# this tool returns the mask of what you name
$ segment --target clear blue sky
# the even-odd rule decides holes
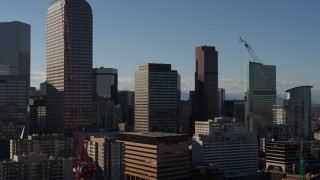
[[[313,98],[314,102],[320,102],[320,54],[320,0],[281,0],[258,1],[252,0],[231,1],[205,0],[176,0],[172,1],[166,0],[161,1],[139,0],[132,1],[118,0],[87,0],[92,7],[94,16],[93,63],[94,67],[102,66],[118,69],[119,75],[120,89],[129,88],[133,89],[134,72],[140,64],[149,62],[168,63],[181,74],[182,82],[182,89],[185,91],[194,89],[194,80],[195,62],[194,47],[202,45],[210,45],[215,46],[219,53],[219,87],[226,89],[227,97],[239,97],[246,85],[247,64],[251,59],[248,53],[238,41],[239,35],[248,41],[263,63],[277,66],[277,81],[284,90],[301,85],[312,85]],[[44,79],[46,64],[45,58],[46,20],[47,7],[51,0],[1,0],[0,13],[0,22],[17,20],[30,24],[32,32],[31,66],[32,76],[34,86]]]

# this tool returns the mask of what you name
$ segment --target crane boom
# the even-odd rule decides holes
[[[88,154],[88,144],[89,138],[79,138],[79,121],[77,111],[76,96],[75,98],[74,66],[72,50],[71,44],[70,33],[69,20],[67,10],[67,1],[69,0],[64,0],[64,3],[60,0],[61,6],[61,12],[63,20],[64,34],[65,46],[64,44],[65,50],[65,55],[64,53],[65,62],[67,65],[66,70],[68,85],[68,89],[67,93],[69,99],[67,103],[67,107],[69,110],[69,125],[71,124],[72,131],[74,140],[75,152],[74,169],[73,167],[74,176],[75,180],[92,179],[95,172],[94,163],[92,158]]]

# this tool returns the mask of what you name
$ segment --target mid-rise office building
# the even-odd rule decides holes
[[[207,164],[207,165],[212,164],[216,166],[220,169],[224,171],[226,177],[244,177],[249,175],[253,175],[257,172],[258,166],[258,145],[255,132],[245,132],[246,127],[244,122],[241,122],[241,124],[237,124],[234,122],[227,122],[222,120],[220,123],[211,121],[205,122],[196,122],[196,132],[193,137],[192,144],[192,161],[195,165],[200,164],[200,165]]]
[[[298,155],[299,147],[300,147],[299,143],[292,142],[286,141],[266,141],[265,143],[266,159],[266,170],[275,172],[286,173],[298,172],[299,157]]]
[[[259,63],[253,62],[249,62],[249,67],[247,92],[246,103],[247,103],[246,108],[248,108],[246,111],[246,120],[248,124],[249,131],[257,132],[257,135],[263,137],[265,134],[265,127],[272,124],[273,119],[272,110],[272,105],[276,105],[276,66],[270,65],[264,65]]]
[[[27,139],[20,139],[10,140],[10,158],[13,159],[15,155],[21,155],[25,154],[25,155],[41,153],[46,154],[49,158],[49,156],[56,157],[63,157],[68,158],[73,156],[74,152],[73,139],[64,137],[65,136],[61,134],[59,135],[55,134],[53,135],[34,135],[30,136],[29,135]]]
[[[175,134],[171,133],[151,132],[124,132],[117,135],[117,140],[124,143],[125,147],[124,157],[125,167],[125,179],[146,179],[150,180],[179,179],[189,179],[189,171],[190,167],[189,162],[189,146],[188,139],[187,135]]]
[[[195,84],[195,97],[193,107],[195,105],[194,120],[202,120],[207,121],[208,119],[212,119],[219,116],[218,103],[218,53],[214,47],[208,46],[201,46],[196,48],[196,61]]]
[[[30,98],[28,108],[29,113],[28,124],[28,133],[29,135],[36,134],[46,134],[46,99],[44,98]]]
[[[135,130],[138,131],[163,132],[167,132],[176,133],[178,124],[178,90],[180,89],[178,81],[179,77],[176,70],[172,70],[170,64],[161,64],[149,63],[147,64],[143,64],[139,66],[139,70],[135,71]]]
[[[88,145],[88,155],[93,159],[96,164],[98,168],[96,168],[96,177],[97,179],[101,179],[112,180],[112,179],[123,180],[124,178],[124,160],[123,162],[124,157],[123,155],[124,151],[124,147],[123,143],[119,142],[116,142],[114,138],[105,137],[91,136]]]
[[[240,121],[246,122],[245,121],[245,104],[244,100],[226,100],[224,101],[223,110],[223,116],[226,117],[232,117]]]
[[[0,162],[0,179],[12,180],[21,179],[33,180],[34,179],[55,179],[68,180],[73,179],[73,173],[72,169],[73,163],[72,159],[55,159],[44,154],[33,154],[31,155],[24,155],[14,156],[12,160]]]
[[[76,128],[87,130],[91,130],[93,126],[92,109],[92,28],[92,11],[90,6],[86,0],[55,0],[48,6],[47,19],[47,27],[46,58],[47,66],[46,70],[47,84],[47,128],[50,133],[64,133],[69,136],[72,136],[72,131]],[[77,122],[75,125],[75,118]]]

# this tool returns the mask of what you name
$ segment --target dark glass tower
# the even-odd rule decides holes
[[[214,47],[206,46],[196,47],[196,61],[195,84],[195,93],[193,105],[195,115],[194,113],[193,117],[197,120],[205,120],[212,119],[219,116],[218,109],[218,53]]]
[[[97,99],[110,100],[114,102],[116,105],[118,102],[118,70],[116,69],[99,67],[101,68],[94,68],[93,71],[93,80],[94,94],[94,98]]]
[[[52,133],[65,133],[69,134],[75,126],[71,113],[75,112],[76,120],[79,128],[86,130],[92,128],[93,121],[92,118],[92,11],[90,5],[84,0],[54,0],[49,6],[47,14],[47,84],[47,119],[48,131]]]
[[[21,135],[23,127],[25,127],[27,118],[27,107],[29,92],[28,94],[30,83],[30,25],[17,21],[12,22],[1,22],[0,25],[0,160],[9,158],[10,151],[9,144],[10,144],[9,140],[19,137]]]

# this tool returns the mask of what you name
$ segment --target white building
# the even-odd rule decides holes
[[[203,123],[196,122],[196,134],[194,134],[192,144],[192,160],[194,164],[213,164],[220,168],[225,173],[226,177],[240,177],[245,176],[256,173],[258,168],[257,160],[258,154],[258,146],[257,142],[256,133],[250,132],[240,131],[241,128],[245,129],[245,125],[243,121],[242,127],[235,122],[231,123],[232,122],[227,123],[223,122],[220,123],[216,122],[208,121],[206,125],[204,121]],[[219,124],[219,128],[215,128],[215,124]]]

